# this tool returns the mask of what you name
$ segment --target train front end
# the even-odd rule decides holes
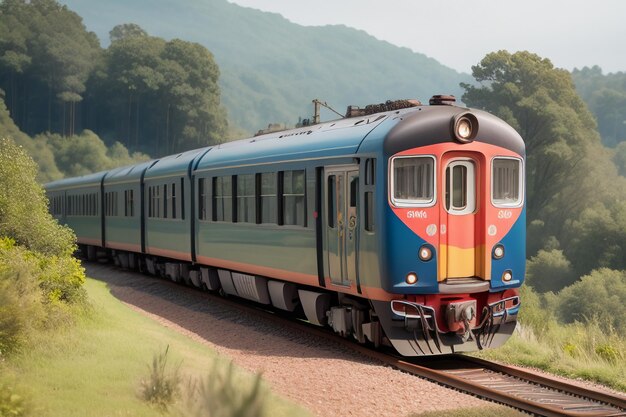
[[[482,111],[435,103],[401,120],[385,137],[384,148],[387,177],[384,219],[382,288],[396,298],[390,301],[374,301],[374,307],[389,341],[400,354],[407,356],[444,354],[497,347],[503,344],[514,331],[520,306],[519,288],[523,281],[525,272],[524,143],[517,132],[501,120]]]

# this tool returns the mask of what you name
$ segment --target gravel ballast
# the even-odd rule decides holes
[[[279,325],[215,302],[202,292],[161,279],[121,270],[110,265],[86,263],[85,266],[88,276],[107,283],[113,295],[137,311],[156,320],[165,326],[180,332],[230,358],[237,365],[253,372],[262,372],[264,379],[273,391],[304,406],[319,416],[384,416],[395,417],[428,411],[488,406],[493,404],[374,362],[340,346],[291,328],[284,328]]]

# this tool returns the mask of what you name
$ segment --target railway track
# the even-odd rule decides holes
[[[280,325],[308,333],[316,337],[325,339],[376,361],[408,373],[472,395],[539,416],[626,416],[626,395],[614,395],[600,391],[586,388],[517,368],[462,355],[452,355],[423,358],[404,358],[388,353],[371,349],[304,321],[290,319],[258,305],[244,300],[224,298],[214,294],[206,293],[210,300]]]
[[[449,357],[435,358],[417,363],[397,359],[395,364],[398,368],[463,391],[540,416],[626,416],[626,398],[615,396],[599,391],[589,389],[519,369],[467,356],[453,355]]]
[[[403,358],[390,354],[373,350],[331,333],[304,323],[297,323],[297,327],[335,341],[366,356],[403,371],[479,397],[512,407],[531,414],[550,417],[567,416],[577,417],[626,416],[626,396],[617,396],[600,391],[586,388],[557,379],[544,376],[517,368],[463,355],[451,355],[414,359]]]

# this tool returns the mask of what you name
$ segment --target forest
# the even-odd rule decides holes
[[[224,140],[228,126],[225,112],[219,101],[218,68],[210,52],[199,44],[178,40],[167,41],[149,36],[137,25],[129,24],[113,27],[110,34],[111,43],[107,49],[102,49],[95,34],[87,31],[80,16],[53,0],[27,2],[13,0],[0,3],[0,87],[12,119],[22,132],[32,136],[45,132],[70,137],[85,130],[93,131],[109,145],[118,140],[130,151],[159,156]]]
[[[11,136],[39,162],[41,180],[77,175],[224,141],[229,138],[229,124],[225,108],[221,105],[220,70],[211,52],[202,45],[178,39],[168,41],[148,35],[138,24],[130,23],[115,25],[109,32],[109,47],[102,48],[95,34],[87,29],[79,15],[54,0],[10,0],[0,3],[0,88],[4,104],[0,101],[0,126],[3,136]],[[511,53],[500,51],[488,55],[472,69],[474,81],[461,83],[462,101],[468,105],[489,110],[504,119],[519,131],[526,140],[528,156],[528,231],[529,281],[539,291],[557,291],[597,268],[625,269],[626,215],[624,180],[626,169],[626,142],[622,127],[626,118],[626,73],[604,75],[599,67],[585,68],[570,73],[553,67],[549,60],[526,52]],[[554,277],[548,280],[539,277],[547,275]]]
[[[28,168],[40,182],[98,171],[232,139],[250,128],[224,106],[221,80],[225,75],[210,49],[196,42],[151,36],[137,23],[121,23],[110,28],[108,46],[103,49],[97,36],[86,27],[78,14],[54,0],[5,0],[0,3],[0,139],[9,138],[29,154],[38,165]],[[605,74],[596,66],[568,71],[554,67],[550,60],[529,52],[492,51],[472,68],[472,75],[454,77],[463,104],[489,110],[519,131],[527,145],[527,301],[543,313],[525,316],[541,328],[551,316],[558,323],[576,323],[600,328],[609,335],[623,335],[626,330],[626,111],[626,73]],[[249,84],[266,86],[250,96],[269,100],[262,117],[284,117],[283,111],[272,104],[285,99],[279,80],[262,78],[261,72]],[[0,198],[0,237],[12,238],[0,242],[5,254],[31,244],[9,229],[7,202]],[[239,98],[250,119],[259,120],[260,116],[252,113],[257,106]],[[325,80],[335,91],[343,88],[332,72]],[[47,252],[68,254],[72,246],[64,234],[64,248]],[[311,99],[308,91],[289,90],[304,102]],[[376,85],[378,78],[371,78],[372,87],[383,91],[387,85]],[[3,142],[4,149],[16,154],[22,152]],[[301,110],[291,108],[294,123]],[[10,164],[5,169],[7,182],[11,173]],[[622,336],[617,336],[623,348],[626,344]],[[397,79],[390,72],[387,81]],[[359,89],[350,92],[359,98]],[[28,191],[39,199],[37,191]],[[29,223],[20,217],[20,225]],[[626,351],[617,356],[626,359]]]

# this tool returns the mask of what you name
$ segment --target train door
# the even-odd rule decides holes
[[[480,263],[478,239],[476,233],[481,230],[476,226],[479,220],[478,207],[479,170],[478,161],[466,155],[454,153],[444,155],[442,159],[441,185],[442,183],[441,226],[439,276],[442,281],[448,279],[479,276],[481,268]]]
[[[325,197],[326,210],[325,229],[326,240],[325,247],[331,283],[337,285],[349,286],[353,283],[357,284],[357,248],[359,224],[359,212],[358,208],[359,194],[359,173],[358,166],[340,166],[338,167],[326,167],[324,176],[326,188]]]

